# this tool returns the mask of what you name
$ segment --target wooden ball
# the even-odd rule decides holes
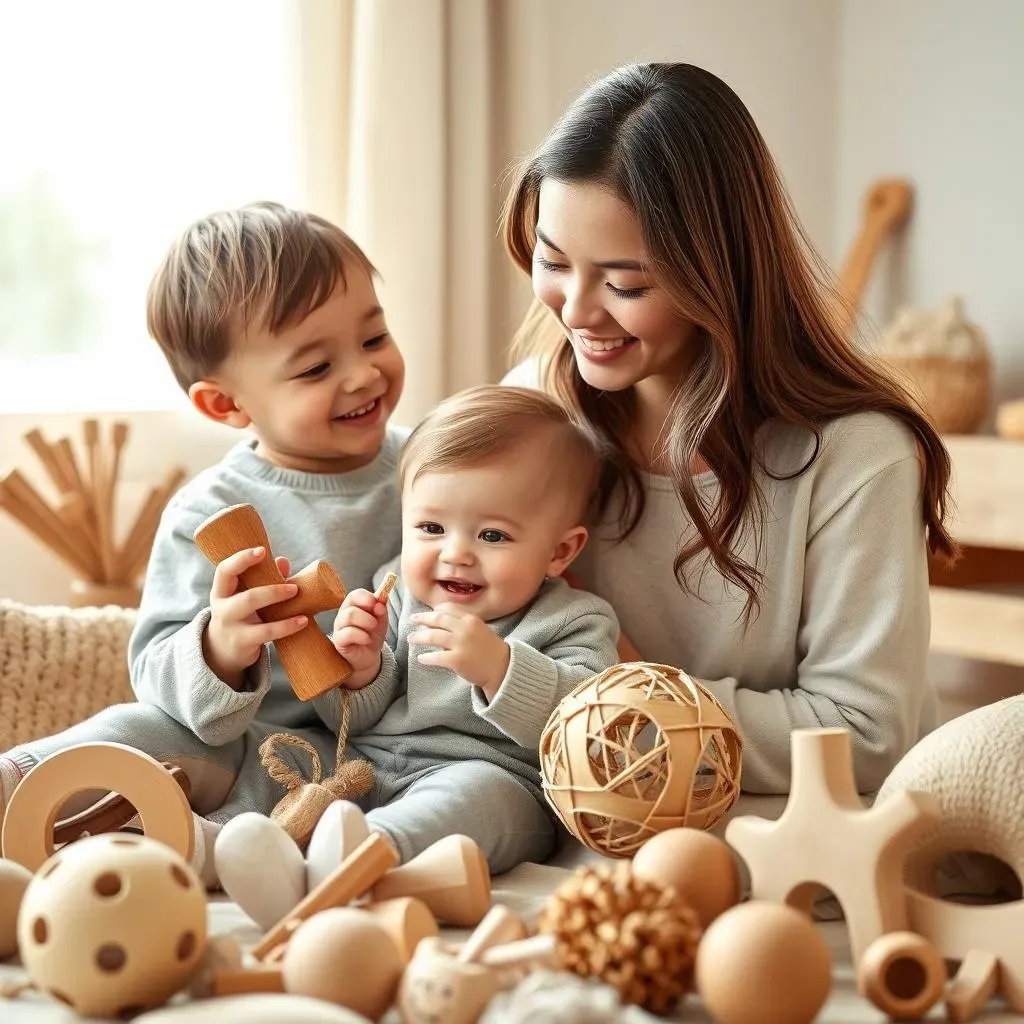
[[[207,912],[206,892],[191,866],[171,847],[143,836],[114,833],[85,838],[64,847],[44,862],[29,884],[20,909],[18,925],[19,952],[29,976],[41,990],[74,1009],[81,1016],[114,1017],[130,1015],[161,1004],[183,987],[200,961],[206,945]]]
[[[323,1000],[348,1008],[374,1021],[378,1021],[392,1005],[405,964],[396,944],[383,926],[370,914],[356,908],[332,908],[316,914],[300,925],[288,943],[282,963],[283,981],[287,992]]]
[[[724,912],[707,929],[698,948],[695,969],[696,987],[709,1013],[720,1024],[808,1024],[813,1021],[830,994],[832,975],[832,957],[824,938],[809,917],[789,906],[762,901],[746,901]]]
[[[692,828],[673,828],[655,835],[644,844],[632,859],[632,874],[636,877],[670,886],[696,913],[703,929],[716,918],[740,900],[740,878],[736,861],[730,847],[722,840],[707,832]]]
[[[19,863],[9,860],[0,860],[0,960],[13,956],[18,951],[17,932],[17,924],[19,909],[25,892],[32,878],[32,874]]]

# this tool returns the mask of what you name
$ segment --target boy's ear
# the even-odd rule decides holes
[[[546,577],[555,578],[562,575],[581,552],[588,538],[588,530],[580,524],[571,528],[564,533],[557,544],[547,568]]]
[[[224,391],[218,382],[210,380],[204,380],[192,384],[189,389],[188,396],[194,407],[203,415],[212,421],[240,429],[248,427],[251,421],[249,416],[237,405],[232,397]]]

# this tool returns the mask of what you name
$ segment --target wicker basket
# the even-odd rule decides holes
[[[934,355],[899,355],[888,353],[878,357],[917,397],[926,413],[930,416],[939,432],[947,434],[968,434],[976,432],[988,415],[992,396],[992,370],[990,358],[985,354],[962,358]]]

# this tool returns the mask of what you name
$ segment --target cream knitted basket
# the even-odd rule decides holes
[[[0,750],[68,728],[112,704],[134,701],[128,675],[127,643],[137,612],[115,606],[72,609],[64,607],[30,606],[0,599]]]
[[[925,791],[936,797],[942,812],[941,822],[920,837],[906,862],[906,882],[915,889],[935,895],[936,864],[943,855],[970,852],[990,855],[1011,868],[1019,880],[1024,878],[1024,696],[1016,696],[982,707],[950,721],[925,737],[902,758],[878,792],[876,804],[899,790]]]

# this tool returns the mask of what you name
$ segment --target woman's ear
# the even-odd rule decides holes
[[[557,544],[547,568],[546,575],[549,579],[561,576],[581,552],[588,538],[588,530],[580,524],[571,528],[564,533]]]
[[[211,380],[204,380],[192,384],[189,389],[188,396],[194,407],[203,415],[212,421],[240,429],[248,427],[251,421],[249,416],[238,406],[233,398],[223,390],[221,384]]]

